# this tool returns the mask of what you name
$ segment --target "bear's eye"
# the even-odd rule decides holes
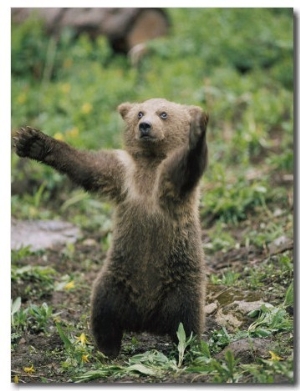
[[[168,115],[167,114],[166,112],[162,112],[160,115],[160,116],[162,119],[166,119]]]
[[[144,112],[139,112],[138,115],[139,120],[141,118],[142,118],[144,114],[142,113]]]

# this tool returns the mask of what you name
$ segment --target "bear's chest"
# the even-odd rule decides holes
[[[118,158],[121,162],[124,168],[122,186],[123,200],[127,203],[133,203],[137,204],[141,203],[148,208],[157,204],[156,198],[160,172],[161,160],[141,159],[138,161],[134,160],[126,151],[118,151]]]

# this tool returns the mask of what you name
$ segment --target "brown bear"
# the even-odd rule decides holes
[[[175,341],[179,322],[183,324],[186,334],[201,335],[204,327],[205,275],[199,215],[199,180],[207,164],[206,128],[209,117],[199,107],[182,105],[162,99],[151,99],[141,103],[122,103],[118,109],[126,125],[124,136],[125,150],[118,150],[94,152],[77,150],[30,127],[20,129],[14,139],[17,154],[21,157],[28,157],[49,165],[66,174],[77,184],[89,191],[93,191],[105,196],[115,203],[114,226],[112,244],[104,264],[93,286],[91,301],[91,328],[98,349],[109,357],[116,357],[120,350],[123,331],[145,331],[161,335],[168,334]]]

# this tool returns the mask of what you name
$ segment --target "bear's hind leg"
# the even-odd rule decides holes
[[[118,356],[121,346],[123,331],[116,307],[116,300],[109,291],[105,289],[105,287],[97,284],[94,288],[92,300],[91,323],[91,329],[98,349],[105,355],[111,358],[114,358]]]
[[[204,328],[204,307],[199,297],[191,297],[191,295],[185,294],[178,294],[173,292],[167,296],[162,307],[161,318],[163,318],[162,322],[167,326],[166,333],[170,335],[170,336],[175,343],[178,343],[177,333],[180,322],[182,323],[186,334],[187,339],[193,332],[193,336],[200,338]]]
[[[113,314],[107,314],[101,308],[97,314],[97,310],[94,310],[93,313],[91,323],[92,332],[98,349],[106,356],[110,358],[114,358],[117,357],[121,348],[121,344],[123,332],[118,326],[118,322],[116,318],[111,315]]]

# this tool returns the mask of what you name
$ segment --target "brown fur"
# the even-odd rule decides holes
[[[205,278],[200,223],[198,215],[199,181],[207,164],[207,149],[205,136],[208,117],[199,107],[181,105],[161,99],[152,99],[138,104],[122,103],[118,109],[126,124],[124,136],[125,150],[101,151],[97,153],[77,150],[32,128],[20,129],[15,140],[17,154],[22,157],[29,157],[45,163],[66,174],[76,183],[91,191],[95,191],[111,199],[115,204],[114,228],[112,244],[103,267],[94,283],[91,300],[92,307],[91,327],[98,348],[106,355],[113,357],[118,356],[124,331],[145,331],[161,334],[169,334],[175,341],[178,324],[182,322],[188,335],[192,332],[200,337],[204,324]],[[141,128],[145,130],[143,139]]]

